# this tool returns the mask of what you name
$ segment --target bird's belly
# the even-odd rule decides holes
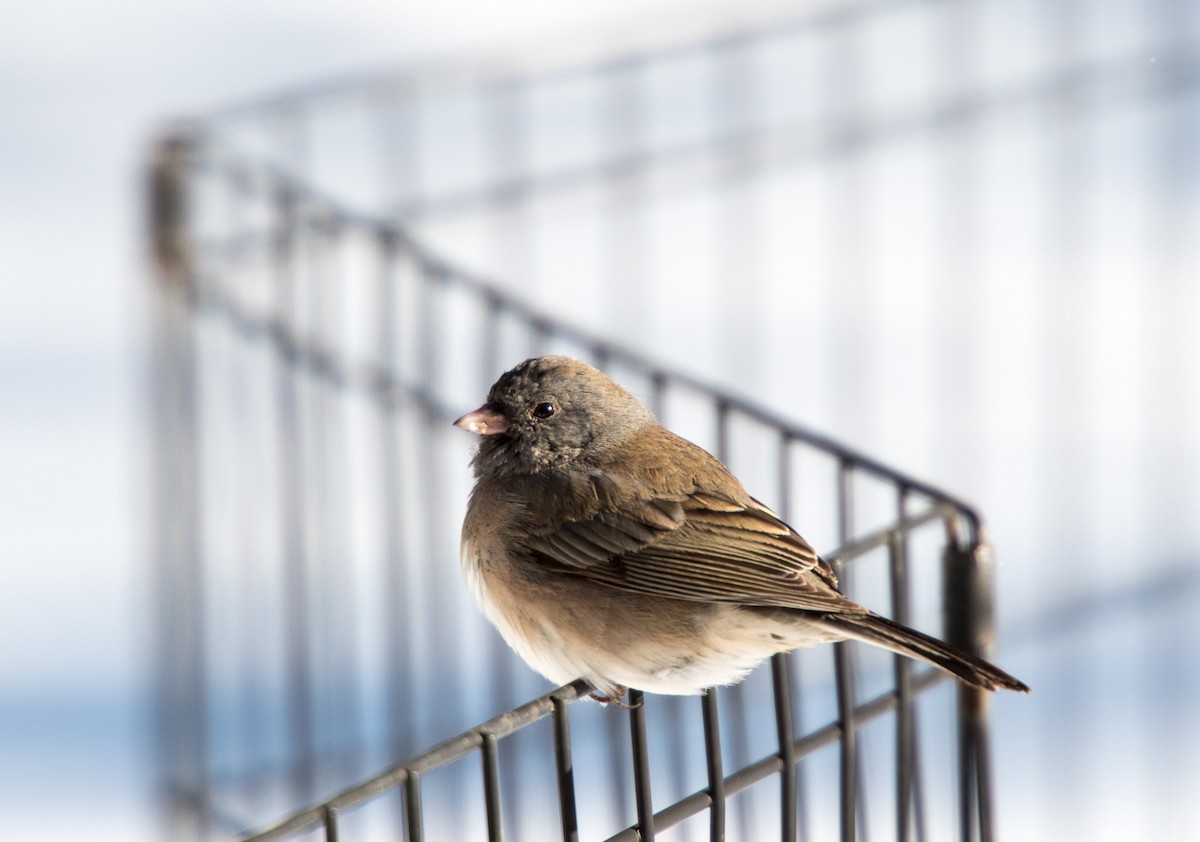
[[[484,614],[511,648],[533,669],[559,686],[584,676],[584,672],[552,620],[552,599],[539,588],[531,588],[514,571],[506,570],[475,555],[470,547],[464,544],[462,563],[464,577]]]
[[[558,685],[583,677],[604,694],[625,686],[662,694],[681,695],[698,693],[707,687],[737,682],[769,655],[831,638],[798,620],[767,617],[739,606],[676,600],[616,590],[576,576],[533,573],[494,563],[464,547],[463,571],[485,614],[513,649],[534,669]]]
[[[694,634],[684,637],[655,638],[646,648],[633,648],[631,655],[624,655],[611,667],[613,676],[619,683],[656,693],[679,695],[699,693],[708,687],[737,683],[766,658],[774,654],[832,639],[817,627],[809,627],[796,615],[788,621],[766,618],[751,610],[729,604],[703,605],[703,622]]]

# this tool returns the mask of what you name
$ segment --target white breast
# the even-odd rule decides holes
[[[563,641],[553,627],[538,616],[534,605],[509,588],[510,583],[502,573],[502,566],[484,557],[482,549],[464,538],[461,548],[460,562],[465,580],[484,614],[496,628],[509,646],[533,669],[557,685],[565,684],[580,677],[595,678],[588,666],[571,658]]]

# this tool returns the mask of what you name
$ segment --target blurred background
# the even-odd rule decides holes
[[[1031,699],[1000,697],[994,706],[995,776],[1003,836],[1027,838],[1194,838],[1200,831],[1193,791],[1200,776],[1200,372],[1200,12],[1189,2],[841,2],[753,5],[680,3],[460,3],[118,5],[13,8],[0,35],[0,91],[7,118],[0,158],[0,395],[0,546],[8,579],[0,614],[0,780],[13,839],[156,837],[152,703],[154,514],[152,281],[144,229],[142,184],[154,141],[177,118],[203,117],[217,143],[295,172],[344,206],[405,221],[436,252],[552,313],[762,404],[979,504],[997,551],[999,662],[1036,689]],[[474,358],[469,378],[450,360],[436,361],[448,397],[474,407],[486,380]],[[466,490],[466,442],[446,454],[447,491]],[[508,689],[514,703],[545,688],[523,672]],[[826,550],[834,536],[800,520],[798,528]],[[251,204],[219,219],[257,220]],[[446,541],[455,540],[456,514],[445,512]]]

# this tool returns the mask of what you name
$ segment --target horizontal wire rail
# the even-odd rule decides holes
[[[622,364],[645,374],[660,387],[670,383],[710,397],[722,412],[734,411],[832,456],[849,466],[952,507],[966,520],[974,536],[984,540],[982,517],[974,507],[946,491],[889,466],[829,436],[816,432],[748,399],[730,393],[688,373],[663,368],[636,351],[554,317],[509,292],[449,262],[410,235],[402,224],[351,211],[313,188],[297,184],[273,167],[254,168],[267,179],[282,204],[307,207],[305,216],[312,231],[333,230],[344,225],[371,233],[384,251],[403,255],[416,263],[422,275],[439,284],[455,285],[486,301],[493,315],[507,313],[522,319],[535,333],[559,338],[589,349],[593,359]],[[455,412],[418,388],[401,381],[386,365],[367,363],[351,365],[313,339],[297,336],[281,317],[265,317],[249,312],[228,292],[192,278],[187,287],[199,307],[224,314],[243,334],[269,337],[284,357],[337,385],[373,392],[385,400],[411,400],[449,418]],[[213,167],[237,182],[247,178],[247,171],[236,164],[198,159],[193,164],[201,169]],[[228,246],[219,242],[199,243],[200,253],[216,253]],[[233,244],[236,249],[267,245],[267,238],[261,237],[254,243]]]
[[[822,122],[756,123],[661,147],[643,147],[582,164],[484,182],[467,188],[405,202],[392,209],[396,217],[411,223],[428,217],[504,205],[536,196],[607,181],[632,173],[683,170],[716,159],[738,162],[737,172],[745,173],[846,156],[922,134],[943,134],[956,127],[975,125],[1008,114],[1037,111],[1046,122],[1071,119],[1080,110],[1139,104],[1155,99],[1184,95],[1200,88],[1200,43],[1185,36],[1155,44],[1152,64],[1146,61],[1147,50],[1080,59],[1033,78],[1010,80],[983,90],[958,93],[905,111]],[[385,94],[404,102],[455,88],[513,91],[561,81],[564,76],[611,76],[667,62],[682,56],[712,54],[753,45],[757,48],[807,27],[830,29],[853,26],[865,17],[920,3],[944,4],[946,0],[896,0],[868,3],[816,15],[797,22],[699,40],[670,49],[662,48],[556,70],[501,71],[495,62],[437,73],[403,74],[306,88],[176,123],[177,129],[217,144],[226,123],[247,119],[261,121],[274,114],[294,118],[336,100],[371,103]],[[728,167],[709,177],[723,182],[732,176]],[[232,155],[245,153],[231,146]]]
[[[399,93],[403,95],[452,89],[503,86],[536,80],[559,81],[573,77],[604,74],[645,63],[648,59],[666,60],[782,38],[807,29],[827,30],[851,26],[873,16],[902,10],[907,7],[948,5],[948,0],[862,0],[796,16],[791,14],[732,29],[716,21],[713,32],[688,35],[668,46],[658,41],[646,49],[624,48],[613,54],[611,45],[599,44],[595,47],[598,57],[581,56],[578,43],[559,61],[552,50],[523,48],[510,57],[498,56],[483,60],[451,61],[434,68],[423,66],[416,70],[355,76],[296,87],[282,92],[219,108],[186,121],[204,128],[274,114],[287,114],[301,108],[327,105],[330,101],[367,98]],[[671,19],[672,35],[679,30],[679,19]]]
[[[498,791],[500,784],[494,760],[498,741],[549,716],[554,719],[556,736],[569,732],[567,706],[587,695],[592,688],[581,679],[500,715],[464,733],[444,741],[419,756],[393,766],[338,793],[322,803],[304,809],[268,828],[239,837],[245,842],[269,842],[321,827],[330,841],[338,839],[338,821],[343,813],[391,790],[404,789],[408,839],[422,839],[420,785],[422,775],[480,752],[485,794]],[[832,721],[791,742],[788,746],[721,779],[723,797],[733,796],[826,746],[838,741],[844,733],[841,721]],[[694,793],[653,813],[654,830],[665,830],[717,804],[711,788]],[[564,826],[575,827],[576,817],[571,813],[573,778],[568,745],[556,744],[560,801]],[[902,700],[900,691],[890,691],[855,706],[854,721],[861,725],[896,709]],[[911,677],[907,688],[913,695],[949,679],[948,675],[930,667]],[[642,828],[634,825],[608,838],[608,842],[646,839]],[[638,719],[644,717],[642,694],[634,690],[629,713],[636,734]],[[489,796],[487,806],[489,828],[499,828],[499,801]],[[577,832],[568,832],[563,838],[577,839]],[[491,832],[488,839],[499,839],[499,833]],[[645,774],[644,762],[638,772]]]

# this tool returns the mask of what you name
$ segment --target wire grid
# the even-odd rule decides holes
[[[340,460],[335,403],[361,402],[373,416],[386,466],[380,481],[387,516],[378,573],[385,583],[386,639],[388,743],[402,756],[437,733],[417,725],[420,694],[447,703],[468,690],[461,673],[441,688],[426,685],[454,660],[463,632],[427,618],[423,629],[411,620],[423,602],[448,610],[452,527],[439,505],[446,492],[435,487],[450,421],[460,410],[441,395],[439,358],[454,351],[448,304],[480,310],[468,328],[482,336],[475,367],[480,390],[511,355],[506,346],[571,351],[636,382],[669,423],[673,400],[683,394],[692,418],[700,405],[713,423],[713,452],[730,462],[738,427],[748,425],[757,444],[773,449],[779,509],[791,516],[796,466],[815,456],[828,462],[839,546],[827,556],[848,580],[847,562],[885,552],[891,615],[909,620],[908,555],[913,536],[931,526],[944,537],[946,638],[980,655],[990,635],[988,566],[977,513],[953,497],[751,404],[655,365],[630,351],[561,323],[428,253],[396,226],[353,217],[289,184],[213,166],[183,140],[165,146],[158,171],[159,217],[170,220],[180,187],[200,174],[232,188],[241,201],[269,203],[272,235],[250,243],[197,239],[188,264],[170,262],[179,237],[160,238],[164,269],[160,389],[163,495],[160,595],[163,639],[161,728],[165,768],[180,809],[203,827],[245,828],[234,793],[261,798],[276,772],[292,797],[310,797],[346,768],[319,743],[326,725],[344,734],[343,714],[361,701],[344,699],[333,717],[321,681],[333,680],[343,696],[355,684],[344,669],[359,642],[336,639],[361,609],[355,589],[339,579],[346,561],[333,533],[345,531],[346,505],[328,491]],[[922,838],[923,802],[914,698],[943,677],[896,656],[890,688],[865,696],[856,688],[849,646],[833,646],[836,716],[818,727],[798,728],[789,657],[773,659],[770,695],[776,743],[768,755],[726,767],[726,754],[747,757],[751,701],[742,688],[702,697],[704,786],[668,804],[652,799],[649,733],[680,717],[685,700],[671,700],[655,719],[635,694],[629,759],[613,743],[618,711],[607,711],[601,729],[615,792],[632,783],[636,823],[606,838],[644,838],[708,810],[711,838],[724,838],[728,800],[765,777],[778,776],[781,838],[795,839],[806,807],[800,759],[836,742],[841,838],[855,840],[865,817],[858,733],[866,724],[889,713],[894,721],[894,825],[897,839]],[[407,838],[467,838],[449,830],[463,805],[438,801],[437,832],[428,832],[421,782],[434,770],[479,752],[483,761],[482,804],[488,839],[500,838],[504,820],[499,757],[509,736],[550,716],[562,838],[580,838],[568,706],[585,688],[571,685],[531,702],[289,818],[257,839],[279,838],[316,825],[339,839],[341,817],[350,807],[400,788]],[[277,594],[252,569],[261,559],[232,557],[240,582],[225,583],[220,550],[206,546],[205,512],[196,500],[221,506],[201,475],[204,452],[258,433],[240,427],[222,445],[204,424],[236,426],[247,405],[217,407],[235,417],[222,421],[203,403],[230,401],[206,387],[199,359],[232,353],[233,400],[271,403],[278,501],[266,510],[276,525]],[[224,689],[257,668],[245,662],[229,676],[214,648],[255,646],[261,641],[281,647],[280,663],[283,760],[267,746],[260,769],[217,769],[230,763],[230,746],[219,746]],[[984,705],[978,691],[959,688],[958,725],[961,837],[988,839],[990,829]],[[335,263],[340,241],[370,244],[374,298],[357,303],[376,319],[375,352],[356,358],[349,338],[328,323],[348,305],[313,296],[348,297],[349,277],[312,269]],[[856,490],[870,484],[892,490],[892,518],[865,530],[856,523]],[[272,308],[264,310],[225,261],[265,266]],[[423,488],[422,534],[401,535],[416,522],[400,513],[412,501],[410,471]],[[260,728],[268,689],[251,681],[245,697],[251,731]],[[255,624],[261,637],[216,640],[213,623]],[[743,838],[760,838],[762,811],[746,809],[736,815]],[[243,440],[231,458],[248,471],[256,444]],[[249,383],[256,365],[270,393],[255,396]],[[235,488],[229,518],[254,492]],[[409,462],[399,456],[404,438],[415,446]],[[503,792],[516,800],[525,788],[509,783]],[[734,736],[722,743],[721,717]],[[595,838],[597,826],[583,824],[586,838]]]
[[[836,156],[886,137],[969,121],[994,108],[1078,92],[1086,75],[871,122],[847,117],[813,143],[780,142],[792,129],[721,131],[650,149],[603,145],[591,164],[504,174],[465,190],[452,181],[415,191],[412,155],[395,154],[392,193],[373,203],[340,174],[315,165],[315,132],[304,128],[321,102],[383,98],[385,146],[400,150],[413,141],[411,101],[413,79],[287,97],[193,123],[160,147],[150,183],[160,284],[156,382],[159,444],[160,757],[171,836],[204,838],[240,833],[312,803],[271,835],[324,825],[325,836],[443,838],[644,837],[677,825],[676,838],[827,838],[830,826],[846,841],[880,833],[904,840],[935,835],[956,808],[958,837],[990,839],[992,828],[985,705],[980,694],[959,687],[956,703],[934,689],[940,675],[843,645],[779,658],[745,684],[694,701],[655,697],[625,716],[588,705],[566,711],[580,690],[572,685],[525,705],[538,686],[464,598],[454,566],[457,523],[467,491],[467,443],[448,421],[475,405],[497,373],[533,353],[568,352],[598,364],[646,399],[667,424],[714,451],[833,561],[851,595],[898,619],[933,631],[979,655],[991,638],[990,565],[978,515],[954,497],[754,405],[557,319],[434,251],[412,226],[428,218],[644,169],[716,156],[719,177],[795,155]],[[700,55],[711,63],[792,30],[779,28],[712,39],[685,50],[599,63],[585,70],[627,90],[605,101],[610,135],[620,136],[641,89],[626,77],[665,56]],[[486,144],[497,161],[522,158],[517,101],[540,81],[503,73],[469,80],[500,102]],[[228,142],[247,113],[280,141],[274,153],[254,156]],[[810,19],[800,28],[843,31],[877,11],[923,4],[885,3]],[[736,103],[746,87],[729,81],[713,101]],[[422,755],[440,735],[464,735]],[[957,780],[957,808],[941,797]],[[751,784],[778,775],[773,792]],[[481,753],[483,776],[468,757]]]

